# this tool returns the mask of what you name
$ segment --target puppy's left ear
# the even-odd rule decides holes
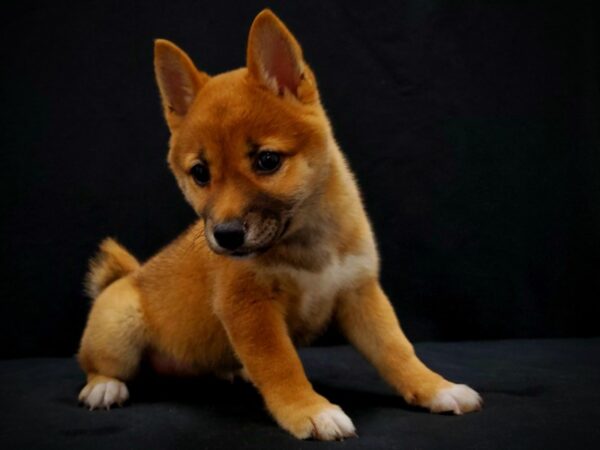
[[[300,100],[307,103],[319,99],[315,80],[313,74],[304,60],[301,47],[292,34],[278,17],[270,9],[266,9],[257,15],[251,27],[248,40],[247,57],[247,68],[250,76],[272,92],[283,97],[288,93]]]
[[[157,39],[154,46],[154,62],[155,74],[160,93],[166,121],[172,133],[175,130],[186,115],[197,93],[210,78],[206,73],[199,71],[186,53],[174,44],[167,40]]]

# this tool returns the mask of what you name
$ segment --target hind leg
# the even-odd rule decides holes
[[[80,365],[87,375],[87,383],[80,393],[79,400],[91,409],[102,408],[109,409],[112,404],[122,404],[130,396],[124,382],[129,380],[136,374],[146,344],[145,327],[140,305],[140,296],[130,278],[126,277],[113,283],[100,294],[93,304],[81,342],[78,358]]]

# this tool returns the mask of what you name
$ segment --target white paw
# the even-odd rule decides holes
[[[333,406],[325,409],[310,419],[313,427],[312,437],[319,440],[337,440],[356,436],[356,430],[350,418],[337,406]]]
[[[127,387],[123,382],[116,380],[110,380],[92,384],[87,384],[82,390],[79,395],[79,401],[88,406],[90,410],[101,408],[110,409],[111,405],[116,404],[120,406],[129,398],[129,393]]]
[[[483,401],[479,394],[469,387],[463,384],[456,384],[448,388],[441,389],[431,401],[428,406],[431,411],[436,413],[447,412],[452,412],[457,415],[481,409]]]

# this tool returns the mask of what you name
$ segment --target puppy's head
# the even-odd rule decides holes
[[[210,76],[196,68],[187,54],[170,42],[161,39],[155,42],[155,71],[167,123],[171,133],[168,161],[187,200],[205,223],[206,240],[214,252],[235,256],[249,255],[272,248],[294,225],[298,226],[311,198],[325,182],[329,168],[330,127],[320,103],[314,76],[304,60],[300,46],[284,24],[270,10],[264,10],[254,20],[249,34],[246,67],[214,76]]]

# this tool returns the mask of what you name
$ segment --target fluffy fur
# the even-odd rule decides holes
[[[407,402],[439,412],[450,411],[459,414],[479,409],[482,400],[471,388],[451,383],[425,366],[414,353],[378,280],[378,258],[374,239],[355,181],[338,146],[320,101],[315,79],[295,38],[272,12],[265,10],[256,17],[249,34],[246,67],[212,77],[198,70],[184,52],[165,39],[155,42],[155,70],[167,124],[171,132],[168,162],[184,195],[201,219],[143,266],[111,239],[103,242],[99,256],[92,261],[87,290],[95,297],[77,357],[88,379],[79,399],[91,408],[106,407],[124,401],[128,395],[125,383],[133,377],[146,354],[157,370],[171,373],[204,374],[242,373],[259,389],[272,416],[285,429],[298,438],[339,439],[355,435],[354,425],[341,409],[314,391],[306,376],[294,345],[308,343],[333,321]],[[214,235],[217,226],[233,219],[243,223],[246,239],[235,253],[221,247]],[[258,173],[255,166],[257,153],[276,150],[282,157],[281,166],[271,174]],[[199,163],[210,169],[210,181],[201,186],[192,178],[193,167]]]

